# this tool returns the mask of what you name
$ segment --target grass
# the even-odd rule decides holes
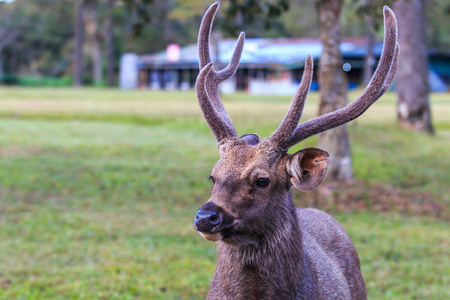
[[[215,252],[214,245],[201,239],[192,227],[194,212],[207,200],[210,186],[207,177],[218,156],[215,142],[201,115],[194,93],[104,90],[100,89],[0,88],[0,299],[202,299],[206,294],[214,268]],[[315,203],[337,218],[350,234],[359,253],[370,299],[449,299],[450,269],[448,225],[450,151],[450,98],[448,94],[432,95],[433,118],[437,133],[434,137],[416,134],[395,126],[395,94],[387,94],[363,116],[349,126],[355,170],[359,185],[346,187],[345,200],[330,187],[322,192],[295,194],[295,201],[300,206],[308,206],[312,194],[327,198],[330,193],[336,197],[328,202]],[[222,98],[239,132],[256,132],[265,137],[276,129],[290,102],[290,97],[256,97],[238,94]],[[313,117],[317,108],[317,94],[312,93],[305,110],[305,119]],[[292,150],[316,144],[313,137]],[[338,208],[347,201],[356,205]],[[400,204],[413,209],[399,209]],[[376,203],[386,204],[381,210]],[[369,198],[379,202],[369,204]]]

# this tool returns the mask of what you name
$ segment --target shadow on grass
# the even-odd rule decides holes
[[[450,221],[450,215],[448,209],[443,203],[442,197],[431,192],[410,192],[389,185],[377,183],[367,183],[359,179],[358,181],[345,183],[327,182],[323,183],[318,189],[308,193],[300,193],[294,198],[298,199],[297,205],[305,207],[314,207],[332,213],[351,213],[360,212],[383,213],[396,213],[408,216],[423,216],[432,218],[441,221]]]

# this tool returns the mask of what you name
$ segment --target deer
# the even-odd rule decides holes
[[[217,254],[215,270],[206,299],[366,299],[366,290],[357,252],[350,238],[344,229],[333,217],[315,208],[296,208],[290,191],[292,187],[302,191],[309,191],[316,188],[325,178],[330,157],[326,151],[316,148],[305,148],[293,154],[288,153],[289,148],[311,136],[346,123],[358,117],[384,94],[393,81],[398,66],[399,54],[396,18],[391,8],[383,7],[385,32],[383,50],[376,70],[369,84],[357,99],[343,108],[299,124],[312,79],[313,61],[311,56],[306,57],[303,75],[298,89],[282,122],[272,135],[261,139],[255,132],[239,136],[221,100],[218,85],[236,72],[244,45],[245,33],[240,33],[230,61],[226,67],[220,70],[213,70],[209,49],[209,42],[213,21],[219,6],[218,1],[209,7],[204,15],[199,29],[198,42],[200,71],[195,86],[198,102],[207,123],[217,141],[220,158],[212,170],[210,178],[213,184],[210,198],[195,214],[194,227],[205,240],[215,242]]]

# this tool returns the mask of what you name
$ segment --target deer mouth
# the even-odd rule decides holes
[[[214,233],[200,232],[199,230],[199,233],[204,239],[209,241],[213,241],[213,242],[221,240],[221,236],[220,232]]]
[[[233,228],[228,228],[219,231],[213,232],[205,232],[199,231],[199,234],[206,240],[210,241],[214,241],[214,242],[230,238],[235,234],[235,232]]]

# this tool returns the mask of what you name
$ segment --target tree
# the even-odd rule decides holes
[[[75,24],[74,28],[75,36],[74,62],[74,86],[82,86],[83,61],[83,55],[82,50],[83,52],[84,31],[83,22],[84,0],[76,0],[75,5]]]
[[[17,15],[17,7],[11,8],[11,6],[7,7],[7,3],[0,2],[0,79],[4,77],[3,66],[3,49],[8,46],[12,44],[18,37],[20,32],[19,28],[15,27],[14,25]]]
[[[427,1],[426,3],[431,5],[427,5],[425,11],[426,15],[427,37],[427,41],[432,49],[434,49],[443,53],[448,53],[450,46],[450,22],[448,21],[450,18],[450,2],[447,0],[434,0],[432,1]]]
[[[264,1],[252,0],[231,0],[226,8],[224,14],[224,19],[221,25],[225,31],[234,35],[238,34],[243,29],[243,23],[248,24],[258,23],[263,25],[264,30],[270,29],[274,24],[277,18],[281,16],[282,13],[286,12],[289,8],[289,0],[274,0],[272,1],[268,0]]]
[[[93,72],[92,72],[95,85],[96,84],[101,84],[103,79],[102,68],[103,59],[102,50],[102,44],[104,36],[102,30],[102,26],[100,20],[99,14],[98,1],[92,0],[85,0],[85,12],[83,18],[87,34],[89,38],[90,44],[90,52],[93,68]]]
[[[2,54],[5,60],[3,65],[8,73],[13,76],[19,74],[30,74],[38,76],[64,76],[69,68],[72,59],[67,56],[72,52],[66,45],[68,45],[68,41],[72,41],[73,35],[73,23],[66,21],[72,19],[74,6],[60,1],[50,0],[43,0],[41,1],[14,1],[8,4],[0,3],[0,25],[3,29],[8,21],[10,30],[2,44],[3,48]],[[16,36],[12,40],[10,36]]]
[[[339,23],[343,0],[317,0],[316,5],[318,15],[320,36],[323,47],[319,65],[319,79],[320,93],[319,116],[336,110],[343,107],[347,104],[347,90],[348,80],[342,68],[343,62],[341,53],[339,48],[340,44]],[[344,181],[353,180],[353,171],[351,161],[351,156],[350,145],[346,124],[318,135],[318,144],[320,148],[325,149],[330,153],[331,161],[328,173],[331,180]]]
[[[115,63],[114,50],[115,52],[114,38],[115,20],[113,12],[115,7],[115,0],[108,0],[108,7],[109,11],[107,15],[105,29],[106,50],[107,66],[107,86],[112,87],[114,84],[115,78],[114,67]]]
[[[366,52],[364,60],[363,79],[363,84],[368,85],[370,81],[374,71],[375,63],[375,56],[373,53],[373,47],[375,43],[375,35],[374,30],[373,19],[371,15],[365,15],[366,25]]]
[[[116,7],[119,0],[109,0],[105,1],[91,0],[79,0],[80,4],[79,8],[77,8],[77,13],[81,13],[81,21],[77,19],[77,22],[83,22],[90,41],[90,54],[93,68],[92,69],[92,75],[95,84],[101,84],[103,81],[103,67],[104,59],[103,52],[106,52],[107,80],[107,86],[114,86],[115,76],[114,68],[115,64],[115,46],[114,37],[116,26]],[[81,26],[78,30],[81,34],[83,31],[82,24],[76,23],[76,27]],[[81,41],[81,44],[76,47],[82,47],[83,41]],[[81,49],[76,50],[81,52]],[[133,3],[137,2],[129,2]]]
[[[390,0],[367,0],[363,1],[355,0],[351,0],[350,3],[353,12],[355,11],[360,20],[365,23],[360,25],[364,27],[365,30],[364,35],[366,39],[366,53],[364,61],[363,78],[362,82],[365,86],[368,85],[372,77],[375,67],[376,60],[373,52],[373,48],[376,41],[376,30],[380,27],[382,23],[383,17],[382,13],[384,5],[391,5]]]
[[[433,134],[434,130],[431,121],[431,115],[428,97],[429,93],[428,73],[429,75],[427,49],[425,31],[424,4],[423,0],[397,0],[394,5],[394,9],[397,13],[399,32],[399,41],[401,52],[399,68],[397,74],[396,80],[397,96],[397,111],[398,121],[400,125],[415,130]]]

